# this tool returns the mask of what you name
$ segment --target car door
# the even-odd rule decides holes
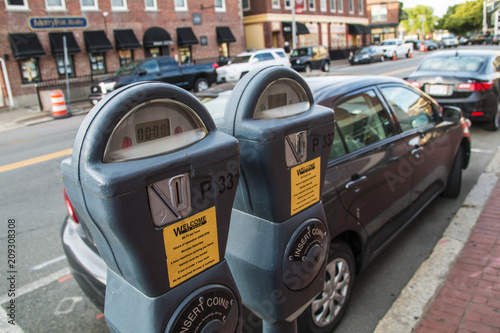
[[[333,144],[326,180],[326,188],[334,186],[342,205],[358,223],[362,225],[366,232],[371,250],[375,251],[383,245],[392,235],[391,221],[408,206],[411,193],[411,175],[405,181],[395,184],[391,175],[399,174],[402,158],[406,152],[405,142],[400,140],[397,134],[393,118],[381,101],[381,95],[374,89],[369,89],[351,94],[333,106],[335,113],[338,130],[335,135],[336,140],[342,139],[342,144]],[[327,220],[336,220],[336,212],[327,209]]]
[[[380,88],[382,94],[393,111],[401,129],[401,135],[406,144],[410,154],[404,162],[405,171],[412,174],[412,191],[411,200],[414,213],[441,191],[447,180],[447,165],[453,156],[454,152],[451,148],[451,142],[446,134],[447,126],[439,126],[438,105],[415,89],[400,85],[402,86],[384,86]]]
[[[188,83],[182,72],[180,67],[177,62],[175,62],[174,58],[167,57],[165,58],[157,58],[160,68],[161,76],[161,80],[164,82],[173,84],[178,86],[185,87]]]

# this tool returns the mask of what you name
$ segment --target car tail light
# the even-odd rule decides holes
[[[457,88],[457,89],[461,90],[478,91],[484,91],[489,90],[493,87],[493,82],[470,82],[466,83],[460,83]]]
[[[420,88],[419,89],[421,88],[421,83],[417,81],[415,81],[407,80],[408,84],[409,83],[416,88]]]
[[[476,112],[471,112],[471,116],[482,116],[484,113],[481,111],[474,111]]]
[[[216,69],[220,66],[216,63],[212,63],[212,67],[215,69]]]
[[[68,197],[65,189],[63,189],[64,199],[66,208],[69,215],[72,218],[75,223],[79,223],[79,222],[75,214],[74,208],[73,207]]]

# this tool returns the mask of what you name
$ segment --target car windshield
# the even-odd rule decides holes
[[[243,63],[248,63],[251,57],[250,55],[247,55],[243,56],[236,56],[231,62],[232,64]]]
[[[308,48],[300,48],[298,49],[294,49],[291,54],[292,57],[303,56],[309,55]]]
[[[138,66],[140,65],[141,61],[134,61],[130,63],[123,66],[116,71],[114,75],[116,76],[123,75],[127,75],[133,73]]]
[[[380,44],[382,45],[396,45],[396,42],[394,41],[385,41]]]
[[[478,56],[454,56],[438,57],[434,57],[428,58],[420,65],[419,70],[422,71],[451,71],[449,72],[457,71],[478,72],[482,66],[486,59]]]
[[[356,50],[355,54],[364,54],[369,53],[371,49],[369,48],[364,48]]]

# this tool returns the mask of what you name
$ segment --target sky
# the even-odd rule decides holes
[[[400,0],[403,4],[403,9],[412,8],[418,5],[422,5],[434,8],[434,16],[442,17],[447,11],[449,6],[460,4],[466,2],[466,0]]]

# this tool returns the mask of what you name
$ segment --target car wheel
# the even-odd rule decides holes
[[[330,70],[330,63],[329,61],[325,61],[323,66],[322,69],[325,72],[329,72]]]
[[[406,55],[407,58],[410,58],[411,51],[409,49]]]
[[[194,87],[194,91],[197,92],[203,91],[208,89],[210,86],[210,84],[208,80],[204,78],[198,78],[195,83]]]
[[[500,109],[500,103],[499,101],[499,106],[497,107],[497,111],[493,119],[483,124],[483,128],[489,131],[497,131],[500,126]]]
[[[456,155],[448,177],[447,185],[445,189],[442,194],[445,198],[457,198],[460,194],[461,190],[462,176],[463,154],[462,148],[460,147]]]
[[[328,263],[326,269],[326,275],[323,290],[301,315],[299,316],[298,320],[299,332],[325,333],[330,332],[339,324],[347,308],[354,282],[355,268],[355,262],[353,252],[346,242],[336,240],[331,243],[329,252]]]
[[[310,64],[306,64],[305,67],[305,72],[307,73],[311,73],[312,69]]]

